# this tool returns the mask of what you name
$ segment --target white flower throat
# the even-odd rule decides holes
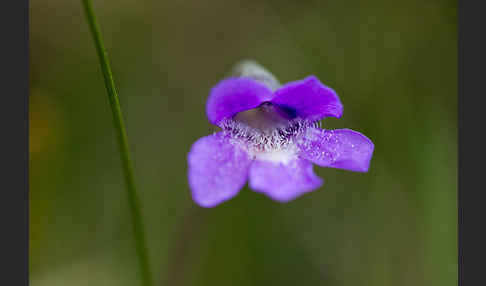
[[[238,113],[232,119],[224,121],[221,126],[224,132],[233,138],[235,143],[240,143],[254,159],[265,161],[279,162],[285,164],[297,157],[298,149],[295,142],[299,135],[303,133],[309,126],[317,126],[318,122],[311,122],[305,121],[299,118],[291,118],[284,110],[269,103],[264,103],[256,108]]]

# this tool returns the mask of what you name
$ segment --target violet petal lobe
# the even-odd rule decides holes
[[[252,161],[245,150],[236,145],[230,143],[229,139],[220,132],[199,139],[194,143],[188,155],[188,175],[189,183],[194,201],[204,207],[213,207],[235,196],[245,184],[248,176],[249,167]]]
[[[237,78],[234,77],[225,79],[212,88],[206,104],[206,113],[210,122],[216,125],[225,119],[229,119],[237,113],[257,107],[262,103],[266,101],[270,101],[273,97],[272,91],[265,85],[250,78],[243,77]]]
[[[343,110],[343,106],[338,96],[334,90],[321,83],[317,77],[313,76],[308,76],[305,79],[288,83],[279,88],[275,93],[275,98],[271,102],[285,108],[292,109],[298,117],[313,121],[319,120],[325,117],[334,117],[338,118],[342,116]]]
[[[298,140],[297,144],[301,151],[300,156],[322,167],[331,167],[335,168],[361,172],[368,172],[370,162],[374,148],[373,142],[364,135],[358,132],[348,129],[324,130],[317,128],[309,128],[303,136]]]
[[[314,174],[312,163],[306,160],[294,159],[286,163],[255,160],[250,168],[249,175],[249,184],[250,188],[257,192],[263,193],[275,200],[281,202],[287,202],[296,198],[303,194],[314,190],[318,188],[323,184],[323,180]]]

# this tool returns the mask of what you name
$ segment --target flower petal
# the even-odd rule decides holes
[[[331,167],[335,168],[361,172],[367,172],[374,149],[374,145],[370,139],[358,132],[348,129],[326,130],[315,128],[309,128],[305,134],[298,140],[297,144],[301,150],[300,156],[311,161],[316,164],[323,167]]]
[[[317,77],[313,76],[308,76],[305,79],[288,83],[284,85],[275,92],[275,96],[271,102],[280,106],[294,111],[295,115],[303,119],[307,119],[313,121],[319,120],[325,117],[336,117],[338,118],[342,116],[343,108],[341,101],[335,91],[321,83]]]
[[[252,79],[244,77],[238,78],[229,78],[224,80],[219,83],[211,90],[206,106],[206,110],[207,116],[210,122],[216,125],[224,119],[229,119],[237,113],[243,111],[257,107],[263,102],[271,100],[274,97],[272,91],[265,85]]]
[[[292,200],[303,194],[314,190],[322,186],[323,180],[314,174],[312,164],[306,160],[294,159],[286,163],[255,160],[250,168],[249,177],[249,187],[258,192],[263,193],[276,201],[285,202]]]
[[[192,191],[192,196],[195,202],[204,207],[213,207],[235,196],[245,184],[248,176],[249,167],[252,161],[245,150],[231,143],[221,132],[198,139],[193,145],[188,155],[188,174],[189,184]]]

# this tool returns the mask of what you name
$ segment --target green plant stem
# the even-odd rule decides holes
[[[104,46],[102,37],[93,7],[92,0],[82,0],[85,11],[87,21],[89,24],[90,28],[99,58],[102,71],[115,126],[125,180],[133,229],[134,238],[136,246],[136,252],[138,256],[140,269],[141,273],[142,285],[149,286],[153,286],[148,255],[148,250],[146,242],[146,238],[142,221],[140,202],[136,188],[134,178],[134,172],[132,163],[130,156],[126,131],[123,119],[118,96],[112,74],[106,50]]]

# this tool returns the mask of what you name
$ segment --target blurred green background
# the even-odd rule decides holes
[[[111,60],[127,127],[148,235],[150,257],[157,285],[457,285],[457,219],[456,215],[457,157],[457,2],[452,0],[364,1],[228,1],[95,0],[95,5]],[[99,65],[80,1],[72,0],[31,0],[30,5],[30,259],[31,285],[138,285],[138,271],[121,168],[110,109]],[[324,119],[324,128],[350,128],[364,133],[376,143],[369,173],[364,174],[316,167],[316,173],[325,179],[324,187],[287,204],[277,203],[245,187],[237,197],[213,209],[198,208],[191,199],[186,176],[186,156],[194,140],[215,130],[205,118],[205,102],[211,87],[224,77],[237,61],[248,58],[257,60],[284,82],[314,74],[338,92],[344,105],[344,116],[340,119]]]

